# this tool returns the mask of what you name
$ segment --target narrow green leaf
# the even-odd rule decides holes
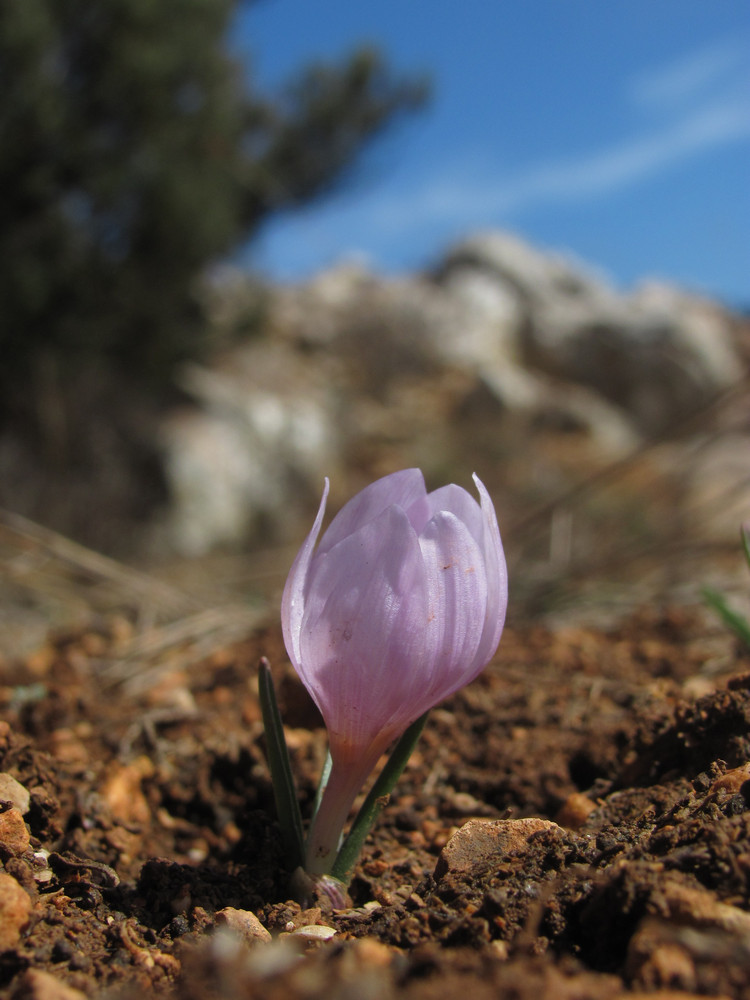
[[[304,856],[304,842],[302,820],[280,713],[278,706],[269,663],[264,656],[259,663],[259,697],[266,737],[268,762],[271,775],[278,818],[285,850],[292,870],[303,864]]]
[[[725,599],[720,593],[708,587],[703,587],[702,595],[707,604],[717,612],[725,624],[734,631],[743,643],[750,647],[750,624],[744,616],[730,608]]]
[[[745,556],[749,569],[750,567],[750,528],[744,525],[741,528],[741,538]]]
[[[348,886],[351,877],[351,872],[367,837],[375,821],[388,801],[391,792],[407,763],[424,727],[428,713],[425,713],[406,730],[396,744],[388,760],[362,805],[331,869],[332,876]]]

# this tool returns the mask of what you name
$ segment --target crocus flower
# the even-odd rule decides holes
[[[332,765],[329,779],[307,841],[306,869],[312,874],[328,872],[354,799],[387,747],[429,709],[475,678],[495,653],[503,627],[507,600],[506,566],[494,508],[484,485],[474,476],[480,502],[455,484],[427,493],[420,469],[407,469],[382,478],[365,488],[340,510],[316,548],[329,492],[327,479],[316,520],[291,569],[282,598],[283,635],[290,659],[321,713],[327,728]]]

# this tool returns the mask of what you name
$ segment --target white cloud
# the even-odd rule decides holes
[[[364,248],[379,256],[397,241],[407,245],[425,238],[492,224],[517,225],[523,212],[542,206],[584,204],[656,178],[692,159],[747,140],[750,135],[750,102],[743,88],[744,48],[730,40],[709,46],[657,70],[637,76],[623,85],[622,100],[636,99],[648,116],[631,134],[607,146],[582,150],[572,155],[551,155],[515,173],[503,175],[481,150],[472,158],[465,152],[451,164],[443,162],[422,177],[419,185],[392,189],[351,201],[336,201],[291,220],[286,234],[294,253],[314,259],[337,256],[343,245],[355,246],[361,233]]]
[[[633,77],[628,86],[629,97],[639,105],[655,110],[666,109],[704,95],[715,88],[734,89],[738,84],[747,86],[748,48],[748,38],[728,39],[713,43],[664,66],[639,73]]]
[[[633,98],[653,111],[660,108],[662,124],[657,127],[650,118],[647,128],[606,148],[583,151],[576,156],[551,157],[545,162],[531,164],[518,175],[500,176],[485,164],[482,168],[452,170],[426,180],[419,191],[404,192],[403,197],[385,197],[369,200],[368,224],[384,232],[409,231],[428,222],[447,224],[469,224],[509,216],[541,204],[566,204],[599,198],[655,176],[690,158],[750,137],[750,86],[745,42],[745,38],[720,40],[647,73],[638,74],[624,86],[623,99]]]
[[[743,103],[731,102],[707,105],[665,128],[632,137],[608,148],[588,152],[572,158],[562,158],[531,166],[520,175],[507,177],[486,176],[439,176],[426,183],[419,192],[404,192],[403,197],[370,198],[361,208],[368,213],[368,227],[393,233],[414,229],[428,222],[468,224],[498,216],[508,216],[543,203],[565,204],[599,198],[656,175],[693,156],[750,136],[750,115]]]

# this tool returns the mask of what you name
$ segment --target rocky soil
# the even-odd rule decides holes
[[[750,997],[750,658],[699,609],[649,607],[608,628],[519,624],[507,629],[495,660],[475,683],[433,712],[417,751],[360,860],[345,908],[333,910],[325,894],[304,909],[293,900],[276,825],[257,696],[257,659],[267,654],[274,668],[303,806],[308,813],[325,746],[318,717],[287,662],[277,627],[261,628],[194,665],[183,647],[156,661],[132,657],[133,625],[115,616],[52,638],[24,659],[5,658],[0,678],[0,996],[38,1000],[151,996],[185,1000],[201,998],[447,1000],[458,997],[569,1000],[744,998]]]

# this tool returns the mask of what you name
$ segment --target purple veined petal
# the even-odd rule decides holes
[[[283,636],[288,654],[296,670],[301,671],[301,660],[299,640],[301,625],[305,609],[305,595],[307,578],[315,544],[321,528],[326,506],[329,489],[329,481],[326,477],[318,512],[312,528],[296,556],[286,580],[281,603],[281,616]]]
[[[333,519],[320,542],[318,553],[327,552],[343,539],[379,515],[388,507],[394,505],[406,509],[421,497],[426,496],[426,488],[421,470],[413,468],[399,471],[384,477],[370,484],[346,503]]]
[[[425,572],[419,543],[404,511],[395,505],[341,541],[330,552],[315,555],[309,577],[304,617],[301,624],[299,674],[322,713],[329,732],[332,752],[363,754],[373,742],[391,741],[415,718],[408,700],[413,672],[423,660],[428,618]]]
[[[475,660],[475,677],[494,655],[499,643],[505,620],[508,598],[508,587],[507,568],[494,506],[488,492],[478,476],[474,474],[473,479],[480,496],[481,511],[484,525],[482,547],[487,579],[487,606],[485,627]]]
[[[426,568],[429,608],[435,619],[426,669],[413,696],[421,705],[416,717],[472,680],[478,671],[474,667],[485,626],[488,590],[483,552],[467,526],[451,511],[438,511],[420,535],[419,542]]]

